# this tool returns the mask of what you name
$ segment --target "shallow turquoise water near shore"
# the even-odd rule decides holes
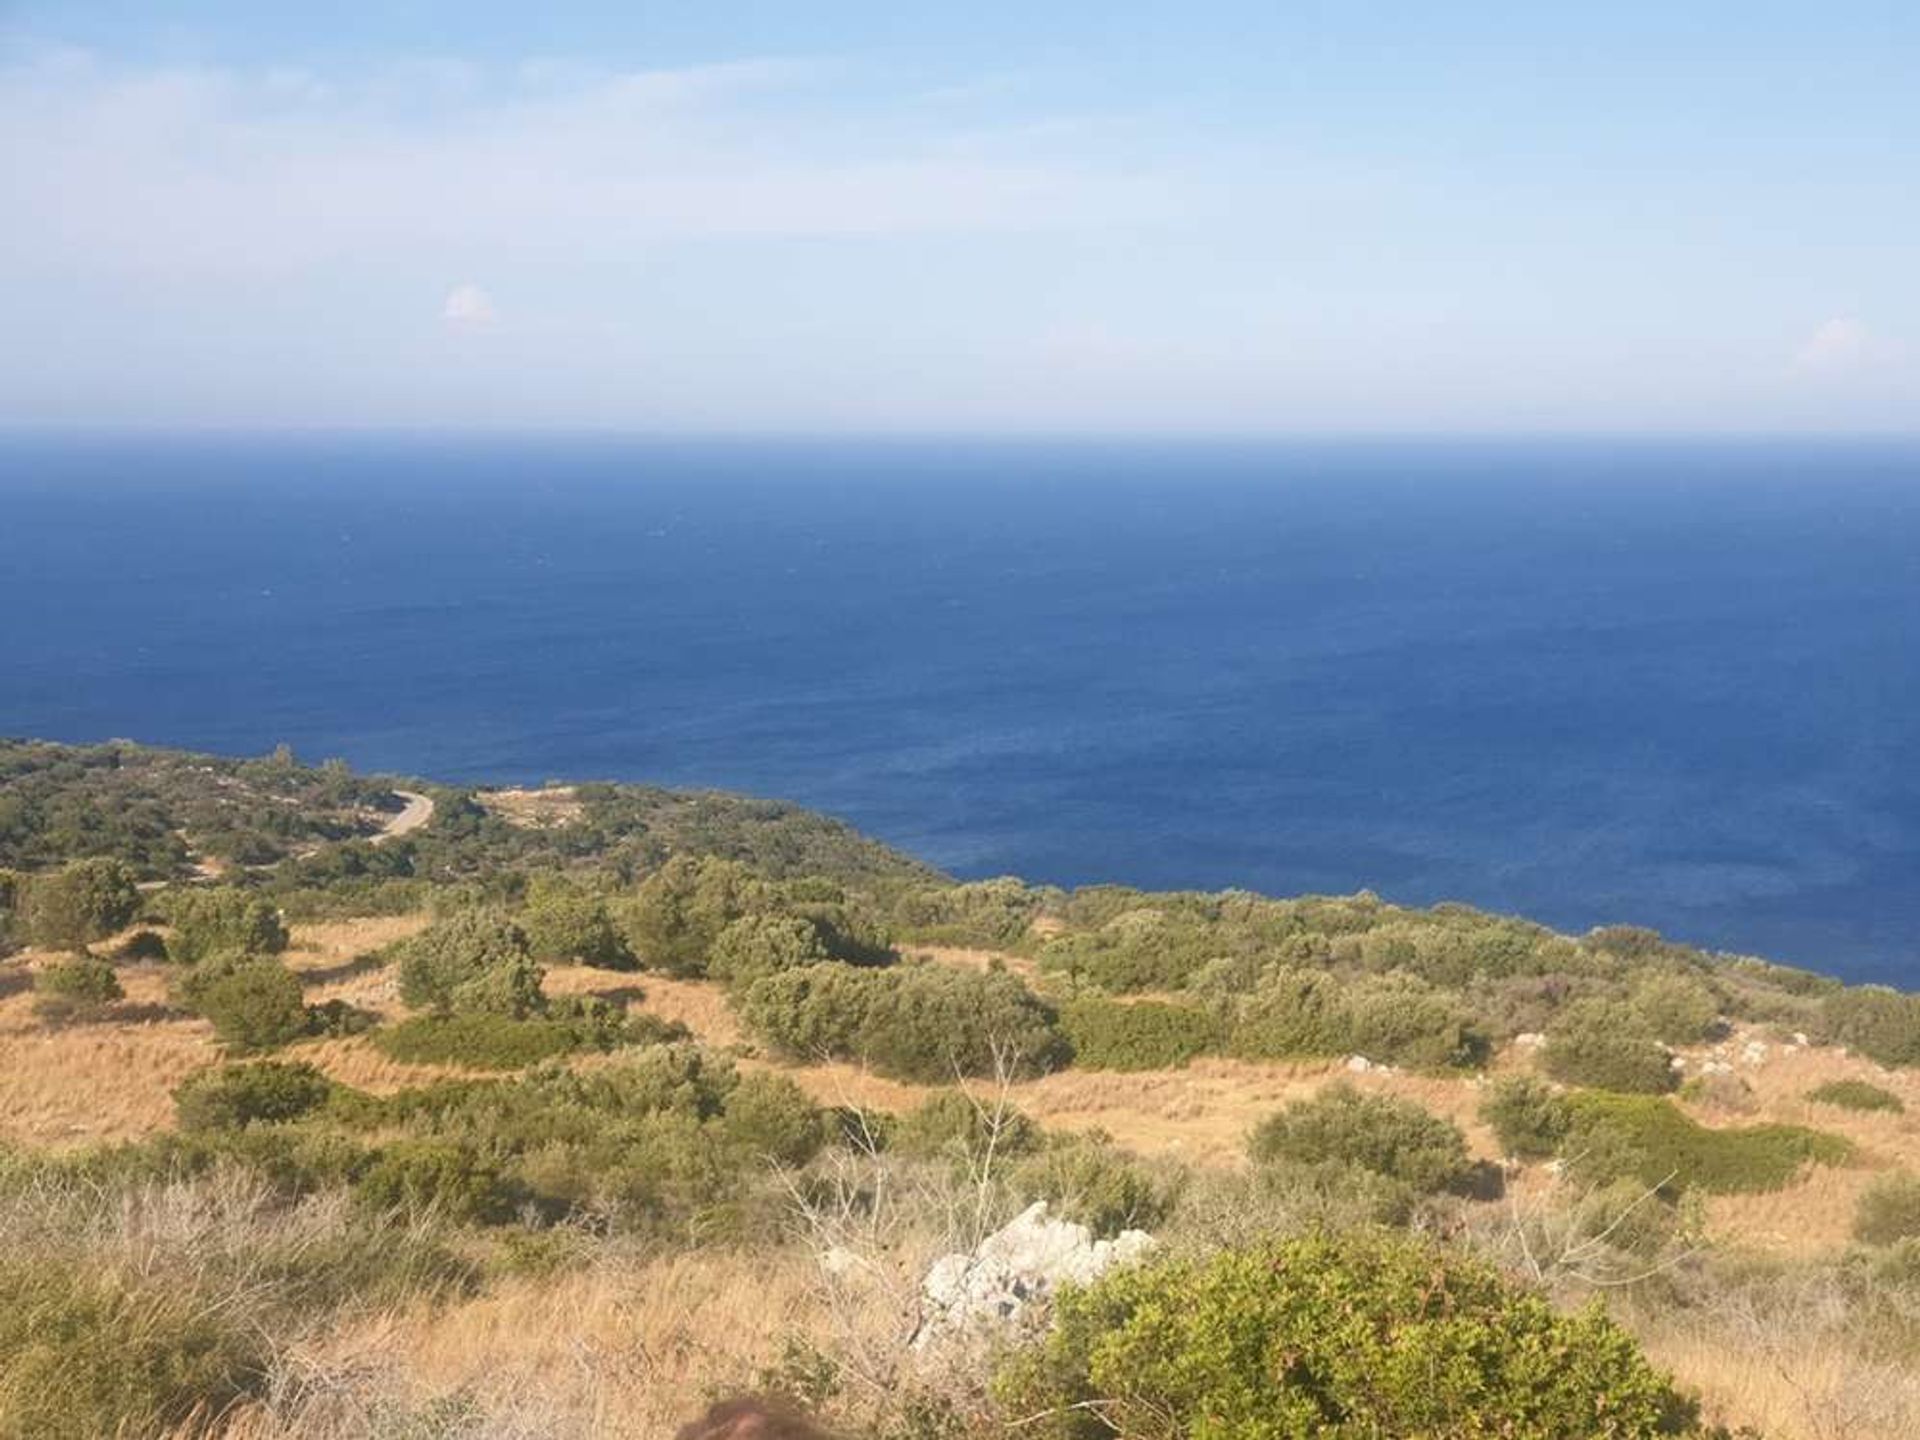
[[[828,810],[961,874],[1294,891],[1369,888],[1408,902],[1460,899],[1577,928],[1618,919],[1851,975],[1920,984],[1920,446],[1893,443],[1611,442],[1184,444],[15,437],[0,440],[0,732],[79,740],[120,736],[233,753],[289,742],[304,756],[453,780],[648,779],[776,794]]]

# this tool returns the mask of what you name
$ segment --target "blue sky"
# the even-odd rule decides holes
[[[0,3],[0,422],[71,425],[548,427],[680,431],[1170,432],[1914,431],[1920,414],[1920,5],[1896,4],[1048,4],[409,4],[314,6]]]

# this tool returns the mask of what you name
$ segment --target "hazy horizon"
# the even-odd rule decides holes
[[[0,361],[0,421],[13,427],[584,431],[674,435],[1465,436],[1911,433],[1920,405],[1920,191],[1909,175],[1920,140],[1920,14],[1896,5],[1619,7],[1588,14],[1493,6],[1465,16],[1407,4],[1278,13],[1256,5],[984,7],[953,15],[841,2],[804,11],[421,4],[290,16],[227,3],[61,5],[24,0],[0,15],[0,206],[23,218],[0,243],[0,300],[14,342]]]

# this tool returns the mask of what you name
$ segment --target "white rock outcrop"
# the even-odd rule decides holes
[[[1036,1202],[1002,1229],[985,1238],[973,1251],[943,1255],[931,1265],[921,1285],[924,1319],[915,1343],[920,1346],[963,1335],[1039,1324],[1054,1293],[1063,1285],[1087,1283],[1114,1267],[1136,1261],[1155,1246],[1151,1235],[1131,1229],[1110,1240],[1097,1240],[1085,1225],[1049,1217],[1047,1202]]]

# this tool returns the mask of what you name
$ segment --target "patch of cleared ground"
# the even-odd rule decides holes
[[[482,791],[475,796],[483,808],[518,826],[535,829],[555,828],[575,821],[584,814],[584,807],[579,801],[573,786],[550,786],[536,789],[523,788]]]

